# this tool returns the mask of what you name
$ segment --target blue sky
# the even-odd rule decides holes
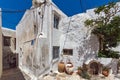
[[[69,16],[71,16],[75,14],[77,14],[83,12],[84,12],[88,9],[100,6],[101,5],[107,4],[109,2],[114,0],[53,0],[53,1],[63,12]],[[3,11],[8,10],[6,11],[10,10],[25,10],[30,8],[32,4],[32,0],[0,0],[0,9],[1,7]],[[2,26],[5,27],[13,29],[15,29],[16,26],[21,19],[24,13],[24,11],[23,12],[19,12],[18,14],[18,12],[14,13],[6,12],[2,12]]]

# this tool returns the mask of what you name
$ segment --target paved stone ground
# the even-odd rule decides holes
[[[76,74],[70,75],[66,75],[65,73],[62,73],[58,74],[56,76],[52,76],[50,75],[46,76],[42,79],[39,80],[87,80],[89,79],[85,79]],[[120,78],[115,78],[113,74],[111,74],[107,77],[102,76],[104,75],[95,76],[91,76],[93,77],[89,80],[120,80]]]
[[[25,80],[21,71],[19,70],[21,69],[15,68],[12,69],[4,70],[1,78],[0,79],[1,80]]]

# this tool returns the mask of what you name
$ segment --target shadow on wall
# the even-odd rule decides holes
[[[18,66],[18,54],[12,52],[11,48],[9,47],[3,47],[3,57],[2,55],[3,59],[3,70],[14,68]]]

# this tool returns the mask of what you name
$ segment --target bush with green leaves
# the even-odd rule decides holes
[[[91,27],[92,29],[92,34],[94,34],[98,37],[99,45],[99,50],[98,54],[99,52],[98,56],[101,57],[106,57],[119,58],[116,56],[119,56],[118,52],[112,50],[112,48],[118,46],[118,45],[120,41],[120,15],[117,14],[120,13],[120,6],[115,3],[110,3],[107,5],[105,5],[98,8],[94,10],[95,14],[99,16],[95,19],[89,19],[85,21],[85,25]]]
[[[91,76],[87,73],[89,72],[83,70],[81,74],[80,75],[81,77],[86,79],[90,80]]]

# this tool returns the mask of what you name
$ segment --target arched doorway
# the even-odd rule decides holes
[[[90,69],[90,73],[93,75],[98,75],[99,73],[99,64],[96,62],[92,62],[92,64],[91,62],[89,67]]]

